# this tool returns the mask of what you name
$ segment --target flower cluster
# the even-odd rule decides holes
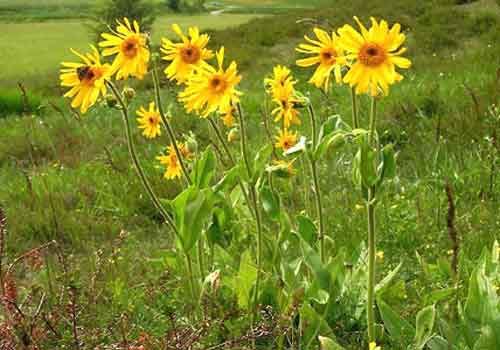
[[[318,28],[313,29],[317,40],[304,36],[307,43],[298,45],[297,51],[312,56],[296,61],[297,65],[304,67],[318,65],[309,82],[328,91],[330,74],[334,72],[336,82],[349,84],[357,94],[369,93],[372,97],[382,94],[387,95],[389,91],[389,86],[403,79],[402,75],[396,72],[396,67],[407,69],[411,66],[411,61],[400,56],[407,50],[402,45],[405,40],[405,35],[401,31],[401,26],[396,23],[390,28],[385,19],[378,22],[375,18],[371,18],[371,26],[368,30],[358,18],[354,17],[360,28],[360,33],[351,26],[346,24],[337,30],[338,35],[334,32],[328,33]],[[344,68],[348,72],[343,76],[341,75]]]

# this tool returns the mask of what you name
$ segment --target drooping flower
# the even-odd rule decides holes
[[[83,62],[62,62],[61,74],[60,75],[61,86],[66,87],[72,87],[69,91],[65,93],[65,97],[73,98],[71,105],[73,109],[80,107],[81,113],[86,113],[89,108],[94,105],[100,96],[106,95],[106,89],[105,80],[109,78],[111,72],[110,65],[101,63],[99,53],[96,48],[92,46],[92,53],[82,54],[72,49],[71,51],[80,58]]]
[[[374,342],[370,342],[369,346],[369,350],[381,350],[381,347],[380,346],[376,346],[378,345]]]
[[[179,94],[179,99],[184,105],[188,112],[196,111],[202,118],[206,118],[211,113],[225,109],[232,103],[237,103],[242,93],[236,89],[236,85],[241,81],[241,77],[238,73],[237,69],[237,65],[233,60],[225,71],[223,67],[224,55],[224,46],[216,54],[218,66],[217,69],[211,66],[200,69],[196,74],[192,74],[187,81],[185,90]]]
[[[231,104],[228,105],[223,107],[220,111],[222,121],[225,126],[229,128],[233,127],[235,123],[235,119],[234,114],[236,112],[236,108]]]
[[[141,118],[137,118],[137,122],[139,123],[139,128],[143,130],[143,135],[146,137],[151,139],[157,136],[161,135],[161,127],[160,125],[161,121],[161,117],[159,111],[155,106],[154,102],[149,103],[149,109],[147,110],[142,106],[135,113]]]
[[[266,169],[267,171],[272,173],[279,177],[284,178],[288,178],[295,175],[296,173],[296,169],[295,169],[293,164],[296,160],[294,159],[290,161],[282,160],[273,160],[272,165],[268,166]]]
[[[301,101],[296,95],[296,93],[292,85],[286,85],[277,88],[274,92],[273,101],[278,106],[272,110],[271,114],[275,116],[275,122],[283,121],[283,128],[288,129],[292,125],[300,125],[301,121],[299,117],[299,111],[295,108]]]
[[[157,159],[160,163],[166,167],[166,172],[165,170],[164,176],[166,179],[171,180],[176,178],[180,178],[182,173],[182,169],[180,163],[178,159],[173,145],[167,146],[167,151],[165,155],[158,156]],[[192,155],[188,148],[182,143],[178,143],[178,147],[182,157],[185,159],[189,159],[192,158]]]
[[[213,57],[213,52],[206,48],[210,37],[206,34],[200,34],[198,27],[190,27],[188,30],[189,37],[185,36],[178,24],[173,24],[172,28],[177,35],[181,38],[182,42],[175,43],[168,39],[162,37],[162,43],[161,52],[165,54],[162,59],[171,62],[164,71],[167,76],[170,80],[176,80],[178,84],[183,83],[187,80],[194,70],[207,66],[206,60]]]
[[[291,70],[284,66],[278,65],[273,68],[273,75],[264,79],[264,83],[266,87],[268,93],[274,98],[282,88],[288,89],[292,89],[296,83],[291,74]]]
[[[126,79],[132,76],[142,80],[148,69],[148,63],[150,59],[150,53],[147,47],[147,39],[145,34],[140,32],[140,28],[138,22],[134,20],[132,25],[128,18],[124,18],[123,22],[117,21],[116,31],[111,34],[107,33],[100,34],[104,40],[99,43],[99,46],[106,48],[102,51],[103,56],[111,56],[116,55],[113,62],[112,67],[113,75],[116,71],[116,79]]]
[[[340,36],[339,43],[347,52],[347,58],[354,61],[348,72],[344,77],[343,81],[352,87],[355,86],[355,90],[357,94],[368,93],[373,96],[378,95],[380,90],[386,95],[388,94],[389,86],[403,79],[403,76],[396,72],[396,67],[406,69],[411,66],[411,61],[400,56],[407,50],[402,46],[405,40],[405,36],[401,31],[401,26],[397,23],[390,28],[385,20],[378,22],[375,18],[371,18],[372,26],[368,31],[356,16],[354,18],[360,27],[361,33],[357,32],[351,25],[345,25],[338,30]]]
[[[280,130],[279,135],[275,137],[276,139],[275,147],[281,149],[285,151],[289,149],[294,146],[297,142],[297,134],[293,132],[291,132],[287,129],[283,129],[285,130]]]
[[[312,39],[307,36],[303,36],[308,43],[302,43],[295,49],[299,52],[311,55],[311,57],[297,60],[296,64],[302,67],[306,67],[318,65],[314,73],[309,82],[319,88],[323,88],[326,92],[328,90],[330,81],[330,76],[333,70],[337,84],[342,82],[342,67],[346,65],[346,59],[343,50],[338,42],[338,36],[333,32],[330,34],[323,30],[318,28],[314,28],[314,32],[316,36],[317,40]]]

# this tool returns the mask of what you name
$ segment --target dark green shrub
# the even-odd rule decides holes
[[[167,4],[168,8],[175,12],[179,12],[180,10],[181,0],[167,0]]]

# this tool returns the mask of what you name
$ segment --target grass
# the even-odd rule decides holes
[[[398,3],[374,2],[370,13],[399,21],[408,31],[408,54],[415,64],[404,79],[380,105],[380,130],[387,130],[382,140],[394,142],[398,152],[398,177],[385,188],[378,217],[379,249],[385,253],[379,272],[381,277],[402,260],[404,264],[400,273],[406,298],[394,294],[391,300],[404,306],[400,314],[413,321],[429,288],[449,288],[454,282],[424,280],[415,252],[436,265],[449,260],[450,243],[446,223],[447,203],[443,185],[449,183],[454,188],[457,210],[456,226],[461,238],[462,258],[475,261],[483,249],[500,237],[500,222],[497,214],[500,197],[500,176],[494,179],[493,193],[489,193],[491,151],[483,141],[493,130],[488,121],[488,107],[500,103],[498,68],[500,49],[497,44],[500,19],[495,1],[484,1],[461,7],[404,0]],[[99,106],[78,122],[59,98],[49,97],[63,110],[62,115],[48,108],[42,116],[11,116],[0,121],[0,146],[0,202],[6,210],[9,224],[8,257],[14,257],[29,248],[53,239],[60,242],[73,269],[71,279],[82,289],[98,266],[96,252],[102,251],[109,266],[98,279],[101,303],[81,313],[80,329],[109,329],[125,316],[130,326],[129,338],[136,340],[142,330],[159,337],[168,327],[170,309],[182,316],[189,313],[184,290],[180,287],[183,271],[176,262],[171,241],[154,208],[144,195],[130,165],[118,112]],[[328,27],[351,21],[354,14],[367,18],[365,1],[355,0],[330,9],[291,12],[271,17],[175,17],[181,23],[203,23],[202,27],[212,29],[212,45],[225,45],[229,57],[237,60],[242,73],[243,105],[251,122],[249,133],[253,150],[266,141],[260,125],[263,98],[262,77],[270,72],[274,64],[285,63],[292,67],[296,58],[294,47],[311,28],[311,23],[299,19],[314,18],[317,25]],[[366,237],[362,198],[352,190],[349,166],[344,158],[332,153],[320,169],[328,231],[335,239],[336,245],[354,253]],[[5,80],[14,85],[26,69],[25,79],[47,75],[66,54],[65,45],[87,41],[78,21],[36,23],[36,31],[23,24],[0,24],[11,28],[10,34],[35,42],[40,53],[40,70],[36,70],[31,48],[16,40],[10,50],[26,53],[5,58],[13,68]],[[231,258],[254,243],[243,236],[247,222],[233,222],[224,234],[232,238],[228,254],[221,249],[219,265],[227,274],[222,277],[219,310],[236,312],[229,281],[239,260]],[[180,190],[180,182],[165,182],[154,158],[164,148],[164,142],[147,142],[135,132],[141,156],[155,188],[165,198],[172,198]],[[315,212],[305,180],[309,170],[299,162],[297,177],[277,184],[293,214]],[[337,113],[350,120],[349,90],[336,86],[328,97],[314,91],[311,96],[321,118]],[[179,134],[192,129],[197,135],[200,146],[206,145],[210,134],[206,124],[174,105],[173,122]],[[340,341],[358,350],[361,346],[356,341],[364,324],[347,315],[332,321]],[[231,319],[230,329],[216,335],[225,340],[238,333],[242,322],[237,315]],[[312,72],[292,68],[300,80],[299,89],[308,90],[307,80]],[[132,111],[149,101],[150,91],[140,91],[132,106]],[[175,87],[165,84],[164,98],[171,102],[175,97]],[[120,342],[119,331],[101,336],[111,342]],[[361,98],[360,106],[363,117],[367,114],[370,101]],[[131,234],[120,244],[116,238],[122,229]],[[383,349],[402,349],[388,340]],[[167,22],[166,18],[155,24],[155,33]],[[45,286],[48,278],[43,274],[36,283]],[[308,124],[304,117],[303,133],[308,134]],[[464,273],[460,286],[465,285],[468,274]],[[95,341],[89,331],[88,345]],[[75,29],[59,33],[63,27]],[[275,237],[271,229],[265,237]],[[52,35],[59,40],[48,39]]]

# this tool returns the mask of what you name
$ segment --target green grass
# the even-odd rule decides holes
[[[229,58],[236,60],[242,73],[243,107],[250,121],[249,135],[252,153],[267,140],[260,124],[264,95],[262,79],[278,63],[290,65],[300,82],[296,87],[302,91],[313,90],[311,97],[320,120],[338,112],[347,122],[351,119],[348,88],[335,86],[327,97],[305,83],[312,72],[293,66],[297,56],[293,49],[313,25],[299,19],[314,18],[317,24],[326,28],[352,22],[352,15],[360,15],[365,21],[372,14],[400,22],[408,33],[408,53],[414,64],[379,107],[379,131],[386,130],[382,137],[383,142],[393,141],[398,152],[398,176],[383,189],[378,210],[379,250],[384,251],[384,259],[378,267],[379,278],[403,260],[403,267],[398,276],[400,284],[390,299],[406,319],[414,324],[417,311],[424,306],[424,296],[431,290],[453,287],[456,281],[445,272],[451,245],[446,227],[447,203],[443,185],[449,183],[453,187],[457,209],[455,224],[461,239],[461,268],[459,297],[462,304],[471,268],[483,249],[500,237],[498,210],[500,199],[500,175],[494,178],[493,193],[489,193],[492,149],[487,147],[484,138],[493,132],[488,110],[492,104],[500,104],[498,68],[499,7],[492,1],[481,1],[472,5],[455,7],[404,0],[399,2],[375,1],[368,14],[364,1],[354,0],[325,10],[289,12],[271,17],[174,17],[181,24],[196,23],[211,30],[211,46],[224,45]],[[191,313],[184,280],[185,272],[175,253],[169,230],[159,224],[160,218],[142,191],[129,160],[119,112],[98,106],[78,122],[60,97],[49,97],[63,110],[62,115],[47,107],[41,116],[11,116],[0,121],[0,147],[0,204],[6,209],[9,228],[7,251],[9,259],[39,244],[56,238],[68,258],[71,276],[63,276],[54,256],[47,257],[58,274],[57,285],[66,277],[80,289],[80,302],[85,303],[92,294],[88,284],[98,267],[96,252],[102,249],[106,268],[97,278],[99,303],[86,305],[79,316],[80,334],[88,346],[97,345],[95,335],[106,344],[122,342],[122,333],[112,327],[122,320],[129,340],[137,339],[142,330],[160,338],[171,325],[171,311],[180,318]],[[0,38],[13,51],[23,51],[24,55],[9,56],[1,65],[9,64],[7,81],[12,85],[26,73],[27,84],[38,78],[42,84],[60,60],[68,58],[66,48],[74,44],[83,47],[87,37],[77,21],[39,23],[31,30],[26,24],[0,24],[0,28],[11,28],[10,33],[36,45],[30,46]],[[330,154],[320,167],[328,234],[332,236],[338,249],[343,248],[350,253],[345,263],[350,265],[366,235],[363,200],[353,188],[349,163],[350,147],[337,154]],[[216,317],[229,319],[227,325],[213,330],[207,341],[213,344],[244,333],[247,311],[236,308],[232,284],[241,253],[254,245],[249,214],[231,223],[223,235],[232,239],[227,251],[217,247],[216,267],[222,270],[221,288],[212,311]],[[275,183],[293,219],[298,214],[315,215],[307,165],[297,160],[298,176]],[[134,135],[142,161],[156,190],[163,198],[172,198],[180,191],[181,182],[166,182],[155,158],[169,140],[165,138],[148,143],[134,127]],[[365,326],[363,319],[355,319],[340,302],[330,322],[339,341],[349,349],[360,350]],[[194,131],[203,149],[211,135],[206,122],[184,112],[179,105],[172,106],[173,124],[178,134]],[[20,277],[37,287],[46,287],[50,279],[45,272]],[[416,258],[416,251],[433,266],[434,279],[427,280]],[[151,100],[151,91],[142,88],[130,107],[132,111]],[[270,252],[277,229],[266,217],[266,251]],[[175,99],[176,87],[164,84],[163,96],[167,104]],[[155,23],[153,38],[161,31],[169,32],[167,17]],[[360,106],[363,124],[367,123],[369,100],[361,97]],[[386,336],[382,349],[401,350],[401,346]],[[310,125],[303,112],[300,133],[308,135]],[[270,296],[281,281],[270,279],[267,283]],[[36,70],[33,48],[40,51],[40,70]],[[437,303],[444,316],[450,313],[446,301]],[[71,343],[70,328],[63,325],[65,343]],[[131,234],[121,243],[115,239],[124,229]],[[73,29],[58,33],[65,23],[73,23]]]

